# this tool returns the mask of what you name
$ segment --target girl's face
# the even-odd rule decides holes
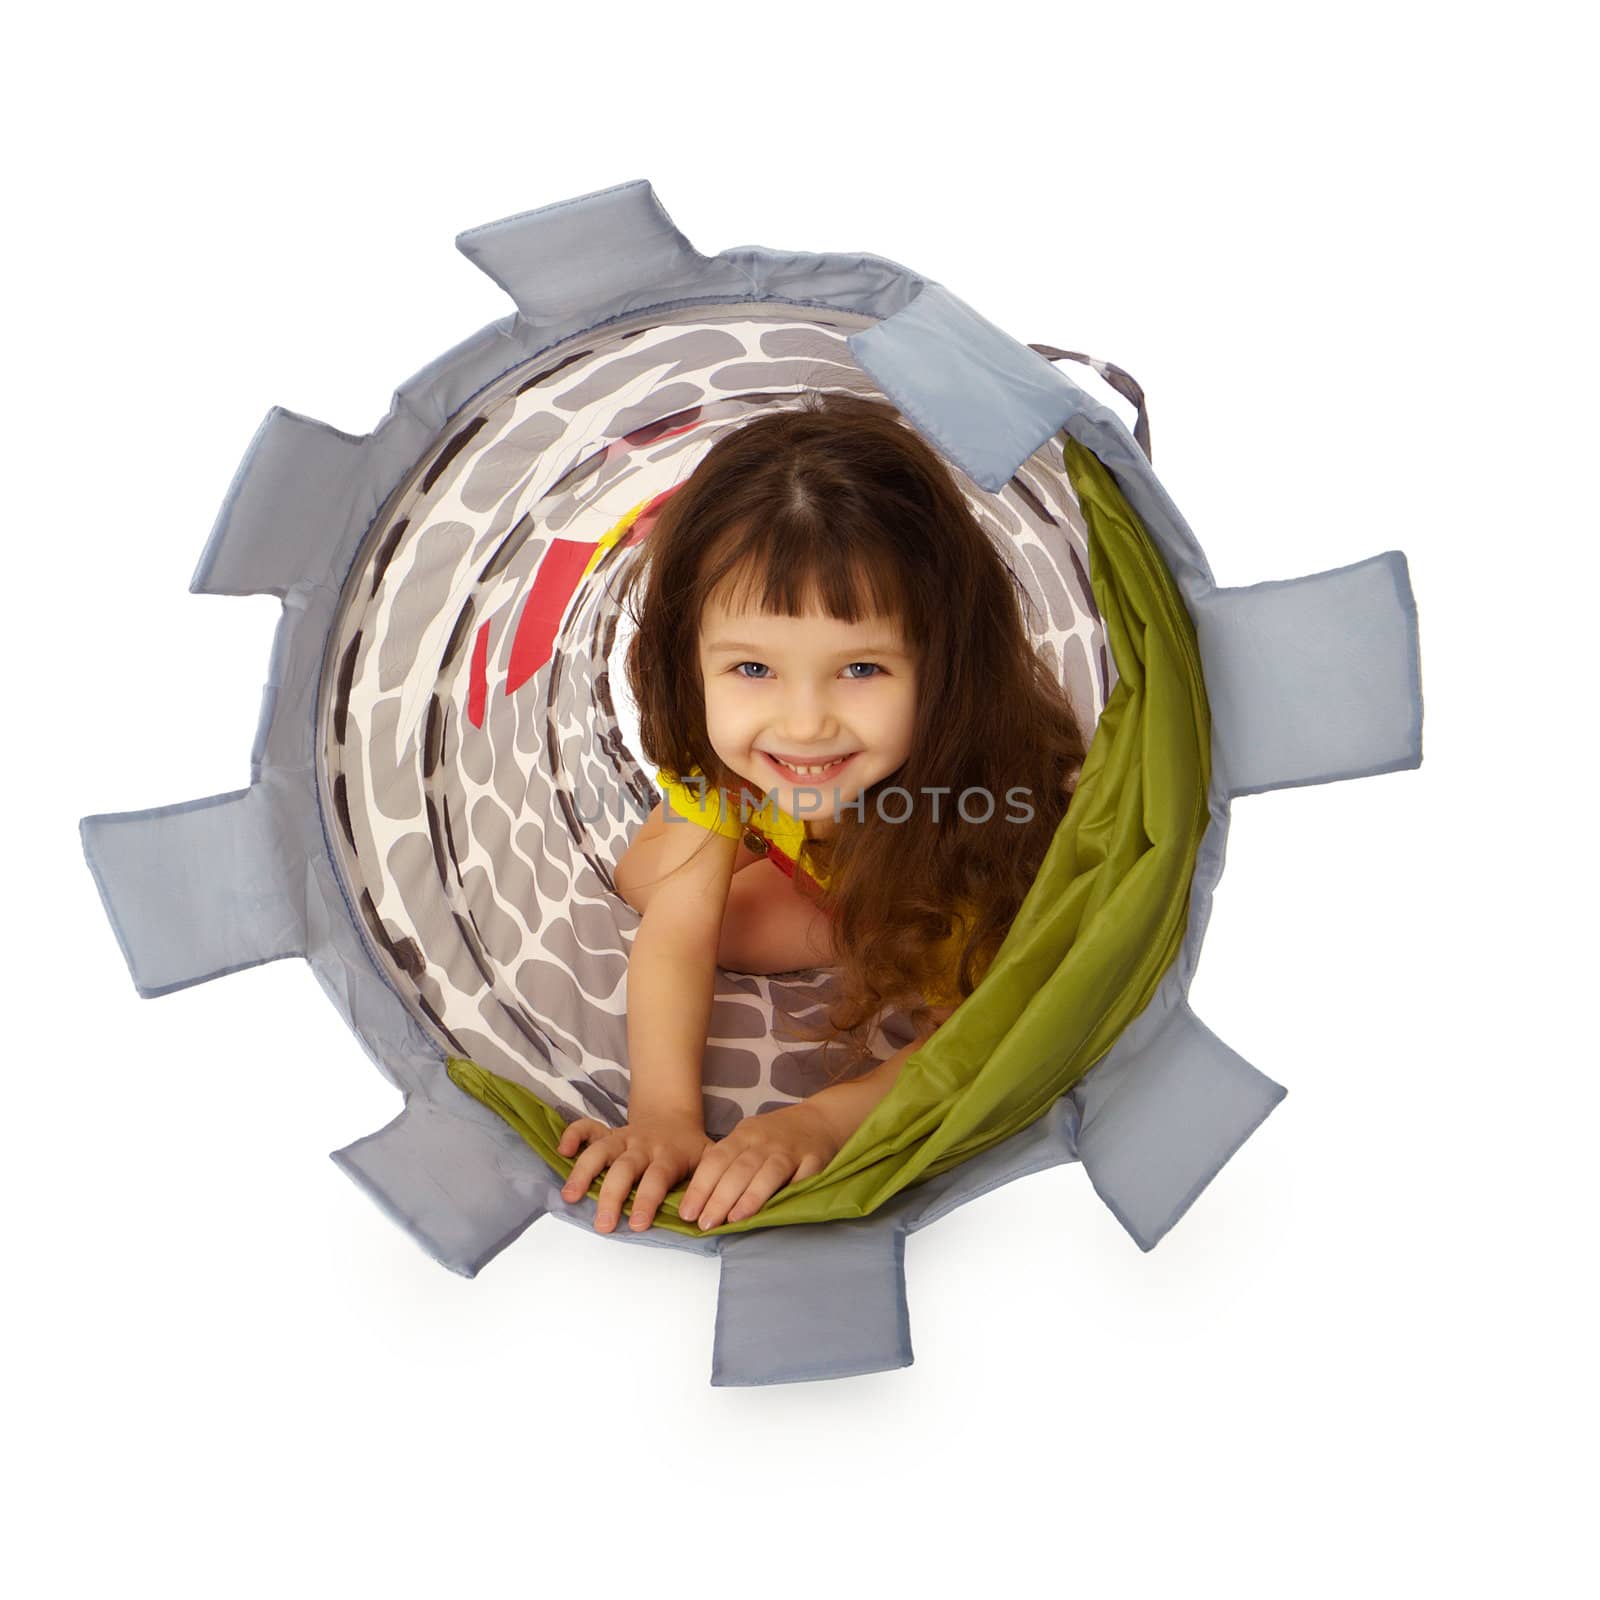
[[[811,823],[814,836],[826,837],[836,830],[835,811],[898,769],[910,753],[916,706],[916,663],[896,621],[878,616],[852,624],[813,611],[794,618],[763,611],[730,611],[715,594],[702,613],[699,647],[707,729],[711,745],[728,768],[791,815]]]

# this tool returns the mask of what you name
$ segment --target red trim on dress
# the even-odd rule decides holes
[[[747,791],[737,791],[722,785],[720,793],[735,804],[734,814],[739,816],[741,827],[767,842],[767,850],[762,854],[792,881],[796,873],[798,863],[780,847],[766,831],[745,815],[741,804]],[[820,890],[824,887],[808,868],[803,870],[807,879]]]

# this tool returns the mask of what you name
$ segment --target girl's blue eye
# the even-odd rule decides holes
[[[880,675],[883,669],[877,663],[863,662],[854,662],[847,665],[846,671],[851,673],[850,681],[864,681],[871,676]],[[757,668],[760,674],[767,674],[771,670],[763,664],[751,661],[744,661],[736,664],[733,670],[747,681],[765,681],[765,677],[746,673],[743,669],[747,667]],[[858,676],[851,670],[858,667],[867,668],[866,672]]]

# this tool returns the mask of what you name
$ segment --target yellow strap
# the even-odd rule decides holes
[[[738,800],[703,783],[701,768],[694,767],[683,782],[667,769],[657,769],[656,780],[663,791],[665,803],[676,813],[713,832],[740,839],[748,826],[761,834],[793,861],[800,862],[806,839],[803,823],[782,810],[769,795],[759,808],[752,809],[747,819],[742,819]],[[812,873],[819,885],[826,887],[829,880],[827,872]],[[811,870],[809,861],[801,870]]]
[[[662,788],[666,805],[676,813],[712,832],[734,838],[741,837],[742,830],[735,801],[702,782],[683,782],[666,769],[658,769],[656,775],[658,785]],[[697,766],[689,775],[691,779],[699,779],[701,770]]]

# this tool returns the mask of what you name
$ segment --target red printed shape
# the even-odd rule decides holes
[[[468,705],[468,717],[473,726],[481,729],[484,722],[487,694],[487,665],[490,624],[487,620],[480,627],[476,634],[470,671]]]
[[[549,660],[554,638],[562,616],[598,542],[555,540],[545,553],[517,624],[511,650],[506,685],[506,695],[513,694]]]

